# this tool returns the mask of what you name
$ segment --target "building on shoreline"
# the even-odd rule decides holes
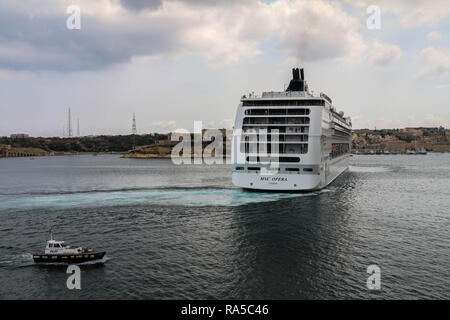
[[[450,131],[442,127],[434,128],[426,128],[420,127],[418,128],[390,129],[374,130],[364,129],[354,130],[353,139],[353,152],[361,154],[367,153],[371,154],[376,153],[423,153],[427,151],[432,152],[450,152]]]
[[[10,145],[0,145],[0,158],[2,157],[6,158],[15,157],[28,157],[43,156],[47,156],[52,154],[42,149],[36,148],[15,148]]]
[[[12,139],[24,139],[29,138],[29,135],[24,133],[19,133],[15,134],[11,134],[10,137]]]

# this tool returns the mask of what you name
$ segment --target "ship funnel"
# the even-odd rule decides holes
[[[288,87],[285,91],[305,91],[304,73],[303,69],[293,68],[292,71],[293,75],[293,79],[290,82]]]
[[[299,71],[299,69],[297,68],[293,68],[295,69],[292,69],[293,76],[293,80],[300,80]]]

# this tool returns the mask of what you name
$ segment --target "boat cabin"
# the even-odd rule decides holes
[[[74,248],[66,245],[67,244],[63,241],[59,241],[51,239],[52,240],[47,241],[46,247],[45,250],[45,254],[75,254],[80,253],[84,250],[80,247],[78,247]]]

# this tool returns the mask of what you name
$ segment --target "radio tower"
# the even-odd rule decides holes
[[[77,119],[77,136],[80,137],[80,128],[79,119]]]
[[[133,113],[132,131],[133,138],[132,141],[132,148],[134,149],[136,145],[136,141],[135,143],[137,130],[136,126],[136,122],[135,113]]]
[[[71,115],[71,110],[69,107],[68,112],[68,136],[69,138],[72,137],[72,130]]]
[[[132,134],[135,135],[137,134],[136,122],[135,113],[133,113],[133,117],[132,128]]]

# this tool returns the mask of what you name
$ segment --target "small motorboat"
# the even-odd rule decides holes
[[[106,252],[95,252],[93,249],[80,247],[69,246],[63,241],[58,241],[53,238],[53,233],[51,229],[50,234],[50,238],[47,242],[44,254],[34,254],[33,257],[35,263],[65,263],[69,264],[86,262],[100,260],[105,256]]]

